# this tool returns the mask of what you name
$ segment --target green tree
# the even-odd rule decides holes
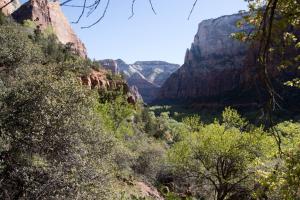
[[[99,115],[94,111],[97,106],[97,96],[79,84],[77,77],[62,65],[49,65],[45,66],[32,64],[31,66],[23,66],[17,70],[15,78],[5,83],[6,88],[1,88],[0,135],[0,180],[0,199],[7,199],[112,199],[110,188],[113,165],[111,161],[113,155],[112,150],[114,143],[113,138],[104,132],[102,126]]]
[[[271,199],[295,200],[300,199],[300,192],[299,188],[300,182],[300,167],[299,163],[300,159],[300,124],[295,122],[283,122],[273,127],[282,135],[282,149],[283,153],[281,157],[275,156],[272,160],[264,161],[264,167],[257,171],[258,178],[257,179],[258,183],[262,186],[260,189],[255,192],[256,197],[259,198],[266,197]]]
[[[267,154],[272,148],[273,143],[272,138],[267,136],[261,129],[255,129],[250,132],[242,131],[238,128],[233,127],[229,129],[226,123],[222,124],[215,122],[200,129],[200,131],[192,133],[172,147],[169,153],[170,162],[174,164],[177,170],[186,172],[185,177],[190,184],[195,184],[204,193],[203,188],[210,188],[206,196],[208,198],[214,198],[219,200],[228,199],[241,199],[250,198],[253,188],[255,182],[254,175],[256,171],[256,164],[260,159],[264,159]],[[227,109],[225,113],[229,113]],[[242,119],[237,120],[242,122]],[[236,113],[231,111],[230,113]]]
[[[2,67],[11,68],[15,68],[22,64],[27,64],[33,62],[38,62],[42,60],[43,56],[40,48],[31,41],[28,34],[24,30],[21,26],[14,24],[10,24],[6,25],[0,25],[0,44],[1,42],[0,51],[0,68]]]

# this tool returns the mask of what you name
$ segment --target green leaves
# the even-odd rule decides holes
[[[227,109],[226,107],[222,114],[222,120],[226,128],[238,128],[242,129],[247,124],[246,120],[239,115],[237,111],[228,107]]]
[[[108,185],[110,184],[113,164],[112,159],[112,149],[114,145],[114,139],[104,132],[102,128],[102,123],[93,109],[98,102],[93,92],[80,85],[76,76],[68,71],[63,65],[45,65],[34,64],[32,65],[19,67],[13,80],[7,83],[7,89],[3,95],[0,116],[1,141],[6,141],[8,147],[1,150],[0,154],[7,152],[7,157],[0,163],[1,167],[0,176],[2,180],[1,184],[0,197],[4,197],[6,190],[12,199],[16,197],[9,184],[19,184],[17,179],[22,178],[22,182],[15,191],[23,193],[24,197],[29,199],[39,196],[45,198],[62,198],[71,199],[79,195],[84,199],[96,198],[103,199],[108,197],[105,191],[109,189]],[[48,184],[53,186],[46,191],[42,190]],[[80,193],[74,193],[75,189]]]
[[[191,174],[193,176],[185,181],[198,186],[200,195],[204,193],[203,188],[207,188],[209,192],[208,196],[216,194],[217,199],[222,199],[219,195],[224,195],[224,199],[234,195],[238,195],[238,188],[244,188],[244,191],[250,191],[255,182],[255,178],[254,174],[258,165],[258,161],[267,159],[270,154],[274,149],[275,145],[272,137],[268,136],[262,129],[256,128],[249,131],[243,131],[242,127],[244,127],[246,122],[236,111],[230,108],[226,108],[222,115],[223,117],[223,123],[216,122],[208,125],[202,125],[200,129],[196,130],[187,135],[180,141],[174,144],[171,148],[168,153],[169,162],[176,167],[176,173],[184,172],[188,178]],[[248,197],[251,197],[251,192],[244,194]],[[188,122],[191,120],[185,120]]]
[[[0,44],[1,42],[0,51],[0,67],[9,67],[7,68],[13,67],[15,68],[22,64],[28,64],[31,62],[37,62],[42,60],[43,56],[40,48],[32,43],[32,42],[29,38],[28,34],[20,27],[16,25],[2,25],[0,28]]]

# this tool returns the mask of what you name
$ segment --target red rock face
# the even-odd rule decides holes
[[[98,89],[99,92],[108,91],[123,90],[126,94],[127,92],[127,99],[128,103],[135,105],[138,102],[143,100],[138,92],[137,88],[129,88],[125,81],[119,80],[108,80],[107,76],[108,72],[104,70],[93,70],[86,76],[84,76],[80,77],[81,84],[84,85],[88,86],[89,89]]]
[[[71,43],[75,51],[81,56],[85,58],[87,57],[87,53],[86,49],[84,45],[76,35],[62,11],[60,5],[58,1],[51,2],[47,0],[31,0],[24,4],[17,10],[12,14],[13,17],[16,21],[21,22],[25,20],[31,20],[35,22],[42,30],[47,28],[47,27],[51,26],[59,41],[64,44]]]
[[[12,14],[15,10],[19,8],[21,4],[20,4],[19,0],[14,0],[12,3],[11,0],[0,0],[0,8],[2,8],[2,10],[1,11],[5,14],[3,15],[8,15]]]
[[[97,88],[100,89],[105,89],[110,88],[110,83],[107,79],[106,76],[106,72],[104,71],[98,71],[94,70],[87,76],[82,76],[81,79],[82,84],[87,86],[91,89]]]

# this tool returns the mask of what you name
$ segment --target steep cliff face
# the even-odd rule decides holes
[[[169,63],[161,61],[139,61],[132,64],[127,64],[121,60],[117,60],[118,66],[119,71],[124,75],[127,81],[130,86],[135,86],[138,90],[146,103],[150,103],[156,97],[160,87],[167,78],[175,71],[179,68],[179,65]]]
[[[60,42],[64,44],[70,43],[78,54],[83,57],[87,57],[87,52],[85,46],[81,41],[76,35],[62,11],[60,6],[59,1],[42,0],[31,0],[24,4],[12,14],[13,17],[16,21],[21,22],[25,20],[32,20],[37,24],[40,29],[45,29],[50,26],[53,30],[57,37]]]
[[[245,59],[249,48],[247,44],[239,42],[231,37],[231,34],[240,31],[249,31],[251,27],[245,27],[242,29],[237,28],[236,25],[237,21],[241,20],[242,16],[236,13],[235,15],[225,16],[215,19],[206,20],[200,23],[198,30],[191,48],[187,50],[184,65],[169,77],[163,85],[158,95],[158,99],[163,100],[186,100],[193,99],[199,101],[203,101],[207,102],[207,98],[214,101],[220,101],[224,96],[226,94],[240,87],[245,80],[243,71],[245,71]]]
[[[2,8],[1,10],[4,14],[5,15],[9,15],[11,14],[21,6],[20,2],[19,0],[15,0],[11,2],[11,0],[0,0],[0,8]]]

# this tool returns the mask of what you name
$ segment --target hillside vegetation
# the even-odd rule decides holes
[[[100,65],[90,60],[83,59],[72,51],[72,45],[61,45],[52,33],[50,28],[43,32],[39,31],[30,20],[22,25],[15,23],[9,18],[0,15],[0,174],[0,199],[67,199],[132,200],[155,199],[177,200],[182,199],[215,199],[219,200],[232,199],[300,199],[300,123],[296,121],[282,121],[267,127],[251,123],[232,108],[227,108],[210,123],[198,115],[181,115],[177,122],[168,112],[153,113],[153,108],[145,107],[139,103],[132,104],[127,102],[127,92],[123,87],[117,90],[90,88],[81,82],[80,77],[88,75],[93,70],[101,69]],[[120,78],[107,73],[107,78],[117,82]]]

